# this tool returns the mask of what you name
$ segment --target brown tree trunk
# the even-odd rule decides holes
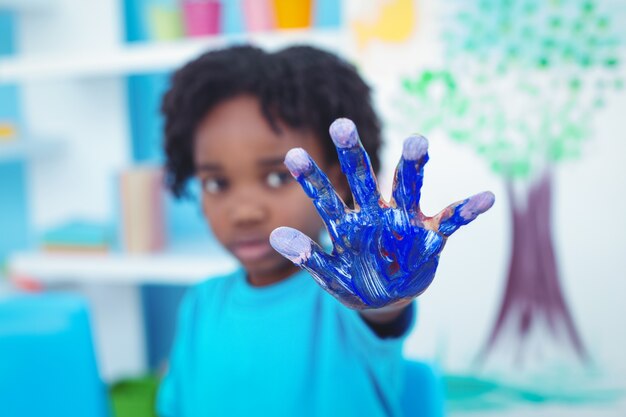
[[[588,356],[565,301],[561,288],[551,232],[551,196],[552,176],[550,170],[547,170],[538,182],[529,188],[525,196],[526,201],[516,200],[511,182],[507,184],[508,196],[512,213],[512,249],[506,287],[497,318],[478,360],[482,364],[499,349],[506,338],[509,346],[514,345],[514,352],[509,352],[515,365],[521,368],[528,359],[528,347],[527,342],[532,332],[541,328],[548,331],[545,338],[539,338],[541,344],[551,344],[561,350],[572,352],[581,363],[588,362]]]

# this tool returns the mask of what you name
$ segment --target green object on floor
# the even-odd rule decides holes
[[[156,396],[159,380],[156,376],[149,375],[144,377],[133,379],[128,379],[117,382],[110,387],[110,392],[113,409],[114,417],[156,417],[155,406]]]

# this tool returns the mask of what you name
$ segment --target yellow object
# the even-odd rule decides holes
[[[274,0],[274,8],[277,28],[284,29],[307,28],[311,26],[312,16],[312,0]]]
[[[398,43],[402,43],[409,39],[415,28],[417,19],[416,14],[415,0],[391,0],[382,3],[379,12],[374,20],[361,20],[355,19],[352,24],[352,28],[355,33],[359,49],[364,49],[372,40],[377,39],[385,42]]]
[[[0,122],[0,142],[14,140],[17,136],[17,130],[14,124]]]

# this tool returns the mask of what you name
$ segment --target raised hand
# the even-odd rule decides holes
[[[484,192],[449,206],[433,217],[424,216],[419,206],[424,166],[428,160],[427,139],[417,135],[408,137],[404,142],[402,156],[396,170],[391,202],[387,203],[382,199],[368,156],[360,142],[355,125],[349,119],[338,119],[330,126],[330,134],[336,146],[342,170],[346,176],[354,198],[355,210],[349,209],[337,194],[327,177],[302,148],[290,149],[285,159],[286,166],[312,200],[327,228],[333,243],[333,252],[329,254],[307,236],[292,228],[282,227],[275,229],[270,236],[270,242],[275,250],[311,274],[321,286],[348,307],[355,309],[379,308],[416,297],[426,290],[433,280],[441,252],[448,237],[461,226],[470,222],[493,205],[495,196],[490,192]]]

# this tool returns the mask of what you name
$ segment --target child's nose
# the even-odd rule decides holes
[[[238,204],[231,209],[231,221],[238,226],[243,226],[260,223],[266,218],[267,210],[259,203],[249,201]]]

